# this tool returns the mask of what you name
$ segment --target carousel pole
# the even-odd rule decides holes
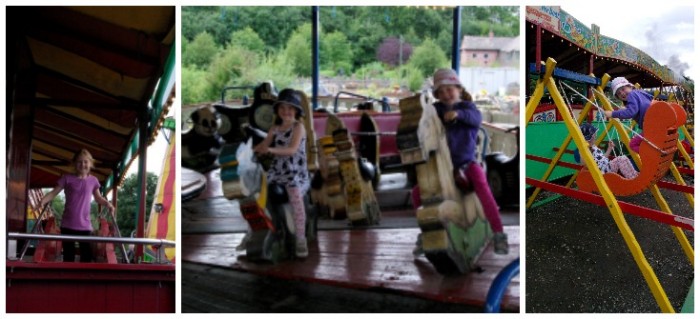
[[[320,83],[319,82],[319,6],[312,6],[312,108],[313,110],[317,109],[318,105],[318,92]]]
[[[461,6],[454,7],[453,16],[453,26],[452,49],[452,68],[459,76],[460,62],[460,55],[461,19]]]

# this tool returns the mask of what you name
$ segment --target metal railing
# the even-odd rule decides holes
[[[161,263],[160,257],[165,255],[163,250],[167,247],[175,247],[177,242],[161,239],[139,238],[122,238],[112,237],[90,236],[62,235],[40,234],[18,233],[12,232],[8,234],[8,239],[25,240],[39,240],[62,241],[92,242],[126,244],[150,245],[158,249],[158,253],[156,257],[156,262]]]

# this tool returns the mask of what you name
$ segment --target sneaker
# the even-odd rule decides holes
[[[422,247],[422,238],[421,234],[418,234],[416,242],[415,247],[413,250],[413,254],[415,258],[417,258],[424,254],[424,251]]]
[[[295,254],[296,252],[296,257],[301,258],[306,258],[308,255],[308,250],[306,237],[302,239],[297,239],[296,242],[296,249]]]
[[[508,254],[508,242],[506,234],[502,232],[499,232],[494,234],[494,250],[496,254]]]
[[[250,238],[250,233],[246,233],[246,234],[237,247],[236,246],[236,251],[245,251],[247,247],[247,244]]]

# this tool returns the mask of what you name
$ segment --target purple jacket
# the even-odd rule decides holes
[[[453,106],[452,110],[456,111],[458,115],[455,121],[450,123],[445,123],[443,119],[444,115],[450,108],[440,102],[433,103],[437,112],[446,129],[447,141],[450,150],[453,166],[457,168],[463,165],[474,161],[477,136],[482,120],[482,115],[473,102],[461,101]]]
[[[614,118],[627,119],[634,119],[639,126],[639,128],[643,130],[643,122],[645,114],[651,103],[653,96],[645,91],[635,89],[630,92],[627,97],[626,109],[619,110],[613,111],[612,115]]]

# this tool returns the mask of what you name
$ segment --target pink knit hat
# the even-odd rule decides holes
[[[433,95],[435,96],[437,95],[437,91],[441,86],[446,85],[455,85],[461,88],[462,86],[458,76],[454,70],[450,69],[439,69],[434,73],[433,80]]]
[[[614,96],[616,96],[617,90],[625,86],[633,86],[626,78],[622,77],[617,77],[612,80],[611,84],[613,95]]]

